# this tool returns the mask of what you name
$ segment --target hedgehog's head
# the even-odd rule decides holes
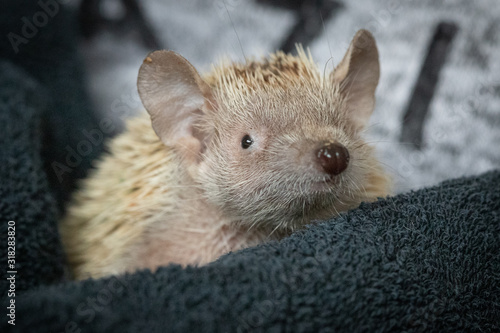
[[[373,199],[366,189],[373,158],[371,148],[361,139],[360,134],[372,113],[374,105],[374,93],[379,77],[378,54],[374,39],[369,32],[362,30],[356,34],[342,62],[326,77],[322,77],[311,59],[300,48],[298,57],[277,53],[265,61],[217,67],[204,81],[192,65],[180,55],[170,51],[156,51],[147,56],[139,72],[138,89],[144,105],[151,116],[153,127],[161,140],[179,154],[188,173],[199,185],[209,202],[219,208],[222,213],[235,221],[273,228],[294,228],[317,218],[327,217],[357,205],[363,200]]]

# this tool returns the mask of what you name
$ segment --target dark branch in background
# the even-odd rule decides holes
[[[284,41],[278,48],[279,49],[287,53],[296,53],[295,44],[300,43],[304,46],[308,46],[314,39],[321,35],[324,29],[323,23],[329,20],[335,12],[342,8],[342,4],[336,1],[320,0],[295,0],[291,1],[279,0],[257,0],[257,2],[290,9],[295,11],[297,15],[297,22]]]
[[[141,7],[137,0],[122,0],[120,1],[125,13],[123,17],[115,19],[106,18],[103,14],[103,3],[107,0],[82,0],[79,12],[79,19],[82,33],[85,38],[90,38],[96,34],[99,30],[106,29],[116,30],[122,32],[133,30],[138,33],[142,41],[147,48],[154,50],[162,48],[161,45],[144,15]]]
[[[400,141],[412,143],[415,148],[422,149],[422,139],[424,122],[438,82],[440,72],[443,66],[452,41],[458,30],[458,26],[454,23],[441,22],[437,27],[429,47],[427,55],[425,59],[404,117],[402,131]]]

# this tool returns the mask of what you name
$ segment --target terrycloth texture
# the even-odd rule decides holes
[[[77,163],[69,166],[66,161],[69,149],[77,150],[79,143],[89,139],[83,133],[98,127],[98,121],[90,105],[88,97],[84,89],[82,65],[76,51],[77,39],[76,22],[73,18],[73,13],[62,6],[58,7],[57,13],[32,35],[22,34],[26,20],[32,23],[34,17],[43,11],[40,2],[26,0],[0,1],[0,32],[4,37],[0,39],[0,195],[1,239],[4,245],[0,246],[0,258],[7,266],[7,222],[13,219],[16,223],[16,268],[18,272],[16,291],[21,291],[41,285],[53,283],[63,279],[63,259],[57,226],[58,213],[78,178],[84,177],[93,160],[103,149],[102,143],[92,146],[92,150]],[[8,38],[12,34],[29,37],[15,49]],[[59,178],[56,173],[53,162],[66,167]],[[7,280],[1,279],[0,286],[3,298],[6,294]],[[51,1],[41,1],[45,4]]]
[[[44,111],[47,104],[42,87],[26,74],[8,62],[0,61],[0,206],[2,245],[0,251],[2,262],[7,266],[7,222],[11,220],[16,221],[16,268],[19,272],[15,290],[22,291],[41,284],[53,283],[62,277],[63,269],[63,258],[56,226],[56,203],[50,192],[40,153],[41,149],[40,113]],[[6,296],[7,279],[1,279],[1,296]]]
[[[315,225],[280,242],[273,242],[224,256],[216,262],[204,267],[183,269],[174,265],[159,269],[156,274],[146,271],[120,277],[71,283],[30,291],[18,296],[16,330],[46,332],[76,331],[89,332],[203,332],[274,331],[303,332],[329,331],[342,332],[442,332],[473,331],[500,332],[500,172],[491,172],[479,177],[449,181],[433,188],[402,195],[372,204],[365,204],[341,217]]]
[[[42,126],[48,127],[44,134],[42,147],[49,181],[58,200],[59,208],[63,208],[63,203],[69,196],[70,191],[74,188],[75,180],[84,177],[93,159],[103,151],[102,144],[95,145],[85,158],[58,175],[54,170],[53,161],[67,166],[68,149],[76,150],[79,143],[89,139],[84,135],[83,130],[89,131],[98,127],[97,120],[83,83],[83,66],[77,51],[78,32],[75,12],[62,5],[57,1],[5,0],[0,2],[0,59],[8,60],[28,72],[40,85],[43,89],[38,89],[38,93],[44,93],[46,106],[41,116]],[[36,27],[33,22],[43,23],[43,14],[47,17],[46,23]],[[4,82],[0,89],[4,89],[10,85]],[[78,131],[71,125],[78,122]],[[18,38],[22,38],[22,42],[17,42]],[[29,28],[31,23],[33,29]]]

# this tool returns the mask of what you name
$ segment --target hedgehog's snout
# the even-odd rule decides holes
[[[322,170],[330,176],[334,176],[338,175],[344,171],[348,166],[350,157],[349,152],[346,147],[339,143],[327,143],[315,151],[316,161]]]

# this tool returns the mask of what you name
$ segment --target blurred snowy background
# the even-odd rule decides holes
[[[297,40],[309,47],[319,67],[332,69],[341,59],[354,33],[362,27],[372,31],[378,43],[381,62],[381,78],[377,92],[377,104],[367,136],[374,143],[387,170],[394,175],[397,193],[426,186],[450,178],[475,174],[500,167],[500,7],[495,0],[468,1],[364,0],[355,1],[201,0],[140,0],[144,21],[148,24],[154,40],[144,37],[137,22],[126,19],[125,0],[99,1],[99,16],[117,24],[103,25],[81,44],[88,72],[88,87],[97,109],[104,115],[110,116],[118,123],[143,110],[136,91],[137,72],[146,54],[156,48],[175,50],[186,58],[201,72],[209,70],[211,64],[225,57],[243,62],[246,57],[261,57],[279,49],[291,50]]]

